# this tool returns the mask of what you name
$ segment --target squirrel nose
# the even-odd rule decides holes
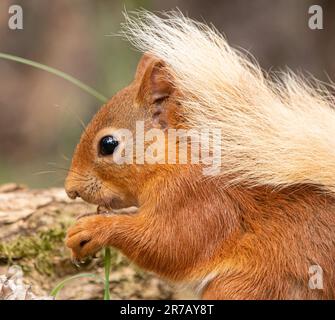
[[[65,181],[65,190],[69,198],[73,199],[77,199],[75,198],[80,197],[80,194],[77,187],[73,182],[71,178],[71,176],[68,176]]]

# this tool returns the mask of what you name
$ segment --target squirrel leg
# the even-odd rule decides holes
[[[92,255],[104,247],[109,246],[115,247],[140,266],[148,270],[153,271],[168,278],[173,279],[184,278],[197,263],[199,257],[199,253],[203,248],[203,244],[194,245],[192,250],[185,250],[185,243],[192,246],[191,235],[189,238],[178,239],[178,237],[185,236],[186,233],[179,229],[175,229],[166,231],[166,223],[160,219],[151,215],[150,217],[142,211],[135,214],[123,215],[95,215],[84,217],[77,221],[68,231],[66,244],[72,251],[72,256],[74,260],[81,260],[87,256]]]
[[[169,252],[175,252],[173,242],[168,239],[165,234],[160,232],[158,224],[151,217],[151,221],[144,213],[139,213],[127,215],[93,215],[85,216],[78,220],[67,232],[66,245],[71,249],[73,260],[79,261],[86,257],[94,254],[105,246],[113,246],[120,250],[129,258],[143,267],[150,269],[156,264],[158,269],[160,269],[159,265],[166,264],[166,259],[169,259]]]
[[[77,220],[75,224],[68,229],[66,240],[67,247],[71,249],[73,260],[79,261],[88,256],[93,255],[102,248],[108,246],[113,246],[121,240],[118,235],[125,238],[128,238],[119,234],[122,233],[127,232],[131,235],[134,231],[134,238],[136,235],[136,230],[134,230],[134,226],[138,224],[137,221],[142,219],[138,217],[138,214],[130,216],[131,215],[113,215],[92,214],[84,216]]]

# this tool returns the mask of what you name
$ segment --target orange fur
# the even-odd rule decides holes
[[[203,180],[201,165],[142,164],[114,165],[110,159],[97,157],[96,143],[101,131],[117,128],[126,128],[134,132],[136,120],[144,120],[147,129],[154,126],[185,127],[183,120],[186,116],[179,108],[177,96],[181,94],[172,84],[173,80],[166,72],[163,61],[147,54],[141,60],[133,83],[118,93],[98,112],[84,133],[73,157],[72,166],[66,181],[66,189],[70,197],[80,196],[87,201],[108,207],[138,206],[139,210],[134,214],[104,216],[98,215],[84,217],[68,230],[67,244],[76,259],[81,259],[106,246],[114,246],[140,266],[170,280],[193,283],[201,281],[212,274],[203,292],[204,299],[335,299],[335,200],[333,195],[322,192],[313,185],[305,184],[286,187],[279,190],[266,186],[246,187],[241,183],[234,186],[227,184],[224,175]],[[314,264],[320,265],[324,272],[324,290],[313,290],[308,287],[308,267]],[[163,94],[164,100],[154,98],[157,93]]]

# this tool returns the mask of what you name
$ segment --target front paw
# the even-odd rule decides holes
[[[79,261],[85,258],[85,257],[93,255],[101,249],[108,244],[108,226],[110,222],[110,218],[100,215],[90,215],[92,216],[83,217],[76,222],[72,227],[70,227],[67,233],[66,246],[71,249],[72,253],[72,260]]]

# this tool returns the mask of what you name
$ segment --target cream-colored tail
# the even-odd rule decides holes
[[[164,13],[162,18],[146,11],[140,11],[130,17],[126,14],[126,21],[123,27],[123,34],[140,50],[144,52],[148,51],[165,61],[176,80],[176,85],[185,94],[182,104],[190,124],[193,128],[212,127],[221,128],[223,133],[222,150],[222,173],[235,177],[233,182],[241,182],[256,185],[268,185],[280,187],[303,183],[317,184],[327,190],[335,191],[335,119],[334,100],[325,87],[315,81],[314,88],[306,81],[290,72],[270,79],[250,57],[230,47],[222,36],[213,28],[185,17],[179,12]]]

